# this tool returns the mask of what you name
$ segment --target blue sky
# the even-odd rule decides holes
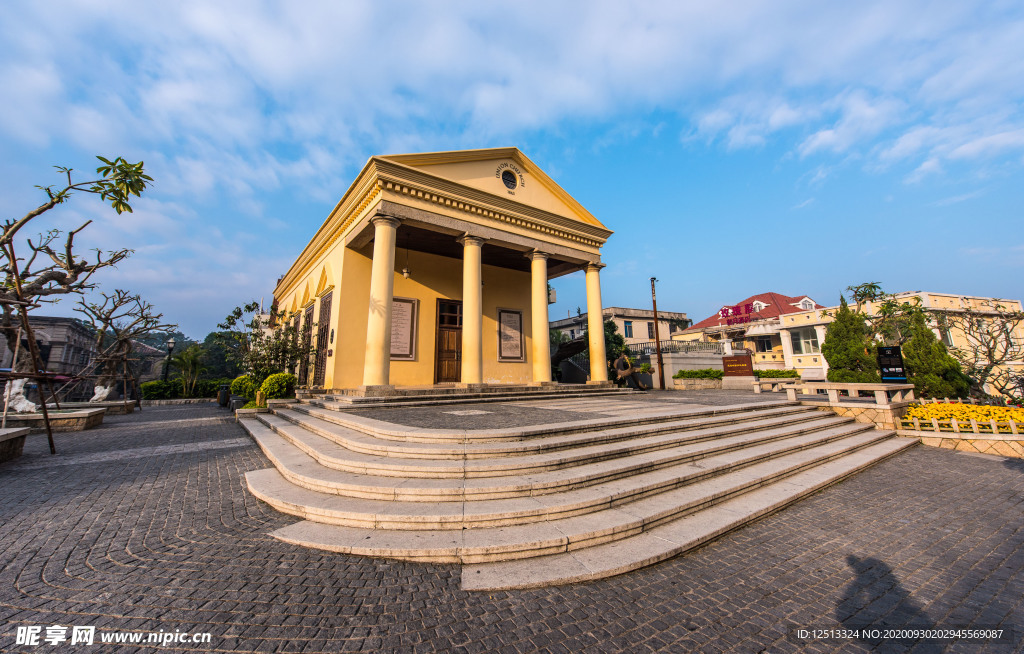
[[[1021,299],[1024,267],[1024,10],[1019,2],[513,2],[57,2],[7,2],[0,28],[0,137],[3,215],[19,217],[42,201],[33,185],[58,183],[52,164],[90,171],[98,154],[144,161],[157,183],[131,214],[118,215],[83,196],[42,218],[39,227],[72,227],[93,218],[81,241],[90,247],[135,249],[133,258],[97,278],[103,288],[137,290],[194,338],[201,338],[236,305],[271,294],[275,284],[371,155],[516,145],[615,232],[604,250],[604,305],[649,307],[649,277],[659,278],[659,309],[688,312],[695,321],[757,292],[775,291],[833,304],[846,286],[872,280],[890,291],[925,290]],[[586,305],[581,274],[558,279],[553,319]],[[68,315],[66,303],[41,312]]]

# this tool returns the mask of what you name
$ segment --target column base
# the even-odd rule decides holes
[[[551,387],[559,385],[559,383],[555,381],[545,381],[541,382],[530,382],[527,386],[534,387]]]
[[[591,386],[610,387],[614,386],[613,382],[609,380],[601,381],[596,381],[588,380],[585,385]]]
[[[391,395],[395,394],[395,386],[389,384],[387,385],[363,385],[356,387],[359,394],[365,397],[377,397]]]

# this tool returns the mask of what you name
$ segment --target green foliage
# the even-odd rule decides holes
[[[147,400],[152,400],[173,399],[179,397],[181,386],[177,381],[170,381],[155,380],[140,384],[142,399]]]
[[[302,361],[310,361],[315,354],[315,347],[312,342],[304,340],[296,323],[283,312],[260,313],[260,303],[253,301],[243,307],[236,307],[218,327],[222,330],[217,336],[228,350],[227,355],[228,360],[235,362],[244,372],[252,377],[257,387],[270,375],[287,371],[298,367]],[[310,326],[315,335],[315,325]]]
[[[724,374],[722,370],[707,368],[706,369],[688,370],[679,370],[672,377],[676,379],[722,379]]]
[[[799,371],[791,369],[755,369],[754,371],[755,375],[762,379],[777,378],[799,378],[800,374]]]
[[[625,384],[625,379],[620,379],[614,367],[613,363],[624,351],[628,353],[628,349],[625,344],[625,337],[617,332],[617,326],[613,320],[609,319],[604,322],[604,333],[608,372],[608,379],[613,380],[614,383],[620,386]]]
[[[876,345],[870,337],[863,316],[850,310],[845,298],[841,296],[839,310],[827,329],[825,341],[822,345],[821,352],[829,365],[828,380],[833,382],[848,383],[876,383],[880,382],[875,353]]]
[[[256,401],[255,400],[251,400],[241,407],[243,409],[251,409],[260,408]]]
[[[205,337],[202,346],[202,358],[205,369],[202,376],[214,378],[222,378],[226,377],[232,379],[241,373],[239,366],[232,358],[233,351],[229,346],[230,341],[228,332],[212,332]]]
[[[230,390],[233,395],[251,399],[255,397],[257,387],[252,377],[248,375],[240,375],[231,382]]]
[[[200,380],[195,384],[193,392],[189,395],[181,395],[182,386],[179,380],[170,380],[165,382],[161,380],[156,380],[143,383],[140,386],[143,400],[175,399],[184,397],[195,398],[216,398],[221,385],[233,383],[231,379],[218,379]]]
[[[149,346],[166,352],[167,348],[167,343],[172,337],[175,341],[175,350],[184,349],[190,344],[195,342],[190,339],[181,331],[153,331],[134,339]]]
[[[294,390],[297,379],[294,375],[287,373],[278,373],[269,376],[265,379],[259,390],[265,395],[266,399],[282,399],[294,397]]]
[[[936,338],[933,331],[927,326],[923,312],[913,315],[910,332],[910,337],[902,349],[908,380],[915,385],[915,391],[919,396],[937,398],[967,397],[970,389],[970,379],[962,373],[959,363],[948,353],[944,344]]]
[[[200,374],[204,368],[202,361],[202,351],[199,345],[194,343],[171,357],[170,365],[178,370],[179,374],[178,381],[182,386],[181,397],[194,397],[195,388]]]

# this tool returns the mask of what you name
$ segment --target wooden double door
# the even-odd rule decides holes
[[[437,304],[437,314],[435,360],[435,383],[456,383],[461,381],[462,320],[462,301],[438,299]]]

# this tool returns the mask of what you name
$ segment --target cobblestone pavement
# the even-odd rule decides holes
[[[364,559],[304,549],[275,541],[265,534],[294,521],[254,499],[243,487],[242,473],[269,466],[262,453],[213,405],[148,408],[141,414],[108,417],[103,427],[85,433],[56,435],[59,456],[46,455],[45,436],[30,436],[23,458],[0,465],[0,650],[35,652],[109,652],[154,651],[134,646],[15,645],[18,626],[95,625],[100,636],[121,632],[210,632],[211,643],[199,647],[167,646],[170,651],[579,652],[707,652],[1021,651],[1024,631],[1003,645],[906,643],[859,640],[805,642],[788,635],[788,627],[916,624],[943,627],[974,625],[1024,626],[1024,465],[998,458],[918,447],[689,554],[633,573],[596,582],[524,591],[469,593],[459,590],[459,567]]]

